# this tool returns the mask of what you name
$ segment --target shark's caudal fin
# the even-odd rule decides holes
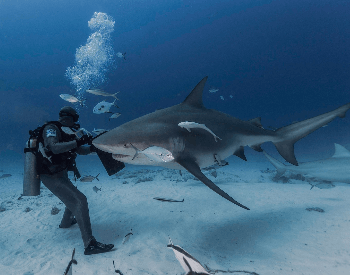
[[[236,201],[230,196],[222,190],[210,180],[201,172],[200,168],[194,160],[188,159],[177,159],[176,162],[178,163],[185,168],[185,169],[196,177],[211,189],[217,193],[224,198],[237,205],[245,209],[250,210],[250,209]]]
[[[277,177],[282,176],[285,172],[286,170],[285,165],[269,155],[264,151],[263,152],[266,157],[277,170],[277,174],[276,175]]]
[[[312,118],[283,127],[275,131],[280,141],[274,143],[278,151],[284,159],[294,165],[298,165],[297,161],[294,154],[294,143],[301,139],[322,126],[326,125],[337,117],[344,118],[346,113],[350,108],[350,103],[349,103],[332,111]]]

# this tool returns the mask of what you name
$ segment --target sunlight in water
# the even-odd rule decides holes
[[[86,90],[97,87],[106,80],[106,73],[108,69],[114,62],[114,51],[111,45],[111,40],[110,35],[113,31],[115,22],[111,16],[108,16],[106,13],[96,12],[88,23],[89,28],[94,32],[88,37],[86,45],[81,46],[76,50],[75,59],[75,65],[72,67],[68,67],[65,74],[75,88],[77,97],[81,100]]]

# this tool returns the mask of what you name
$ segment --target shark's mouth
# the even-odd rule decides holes
[[[119,158],[120,159],[121,158],[130,157],[130,155],[118,154],[112,154],[112,156],[114,159]]]

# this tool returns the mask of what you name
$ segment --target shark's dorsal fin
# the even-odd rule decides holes
[[[187,104],[193,107],[199,108],[203,108],[203,98],[202,100],[203,91],[205,84],[208,78],[208,76],[207,76],[203,78],[196,86],[186,98],[183,102],[182,104]]]
[[[263,127],[261,123],[261,117],[257,117],[257,118],[252,119],[247,122],[249,122],[256,126],[257,127],[264,129],[263,128]]]
[[[342,157],[350,157],[350,151],[348,150],[344,147],[340,145],[335,143],[334,146],[335,144],[335,152],[333,156],[332,156],[333,158]]]

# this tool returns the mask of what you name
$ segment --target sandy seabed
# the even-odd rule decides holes
[[[216,177],[212,170],[204,173],[216,184],[235,199],[252,210],[247,211],[227,201],[215,193],[188,173],[184,172],[180,175],[179,171],[152,167],[128,166],[112,178],[107,175],[96,156],[86,156],[84,161],[78,160],[78,167],[82,175],[99,175],[98,179],[91,182],[76,182],[77,187],[88,197],[93,234],[98,241],[115,244],[115,249],[108,253],[87,256],[83,255],[83,244],[77,224],[68,229],[58,228],[65,207],[49,190],[42,186],[41,195],[34,197],[21,197],[23,177],[23,162],[2,162],[1,171],[13,175],[0,180],[0,274],[26,275],[63,274],[70,260],[74,247],[77,265],[73,265],[72,274],[96,275],[105,274],[117,274],[115,270],[119,270],[123,275],[160,274],[186,274],[170,249],[166,247],[169,240],[183,248],[199,261],[212,274],[257,274],[262,275],[281,274],[350,275],[350,186],[343,184],[335,184],[335,188],[327,189],[311,188],[306,181],[290,180],[286,183],[272,181],[274,167],[267,161],[256,162],[230,161],[230,165],[216,170]],[[161,202],[153,197],[170,198],[184,202]],[[131,232],[130,239],[124,237]],[[101,190],[93,191],[95,186]]]

